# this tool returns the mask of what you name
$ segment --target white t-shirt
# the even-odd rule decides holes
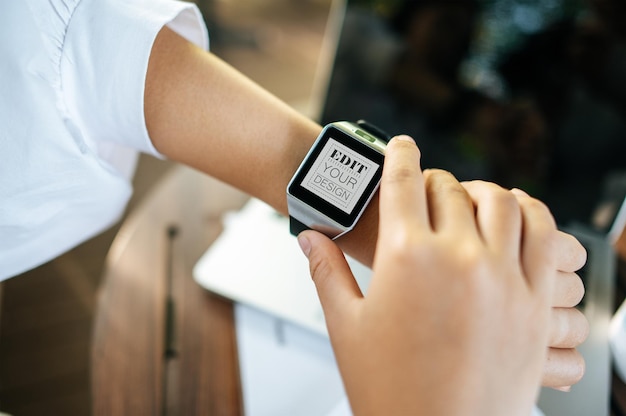
[[[193,4],[168,0],[8,0],[1,3],[0,24],[0,281],[46,262],[109,227],[119,219],[132,192],[131,183],[138,151],[158,155],[148,136],[143,109],[145,78],[150,51],[157,33],[166,24],[183,37],[206,49],[208,45],[207,31],[198,9]]]

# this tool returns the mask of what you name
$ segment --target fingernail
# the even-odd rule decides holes
[[[558,390],[564,392],[570,392],[571,390],[571,386],[566,386],[562,387],[556,387],[555,390]]]
[[[311,250],[311,244],[308,238],[300,233],[297,238],[300,247],[305,256],[308,258]]]
[[[401,141],[409,142],[414,143],[416,143],[415,142],[413,138],[407,135],[397,135],[399,136],[395,136],[394,139]]]

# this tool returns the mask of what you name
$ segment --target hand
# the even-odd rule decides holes
[[[585,340],[589,332],[588,322],[583,314],[575,307],[581,300],[584,294],[584,287],[581,279],[575,272],[583,266],[586,260],[586,252],[582,245],[572,236],[561,231],[557,231],[553,236],[557,249],[556,254],[557,273],[555,289],[551,303],[552,307],[548,345],[549,348],[541,385],[566,391],[581,379],[585,370],[584,360],[580,354],[575,348]],[[462,182],[466,190],[472,194],[478,194],[484,191],[485,184],[478,181]],[[516,189],[515,193],[519,199],[529,196],[521,191]]]
[[[396,138],[389,143],[381,186],[379,231],[372,278],[367,297],[363,297],[339,248],[322,234],[312,231],[301,233],[299,241],[310,262],[311,273],[319,294],[339,367],[355,414],[528,415],[536,398],[547,353],[551,307],[557,270],[554,220],[544,205],[528,196],[516,195],[494,185],[482,183],[469,193],[448,173],[440,171],[420,172],[419,151],[413,142]]]

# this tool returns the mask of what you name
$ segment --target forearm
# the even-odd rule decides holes
[[[158,36],[153,48],[148,69],[145,94],[145,112],[147,128],[154,145],[163,155],[204,172],[270,204],[279,211],[287,214],[285,187],[321,130],[320,126],[297,112],[217,58],[187,42],[165,27]],[[375,201],[365,214],[358,227],[341,241],[342,248],[367,265],[371,264],[376,237],[377,223],[377,205]]]

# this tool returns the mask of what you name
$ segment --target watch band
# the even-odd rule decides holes
[[[295,236],[299,235],[302,231],[310,230],[310,227],[301,222],[290,215],[289,217],[290,233]]]

